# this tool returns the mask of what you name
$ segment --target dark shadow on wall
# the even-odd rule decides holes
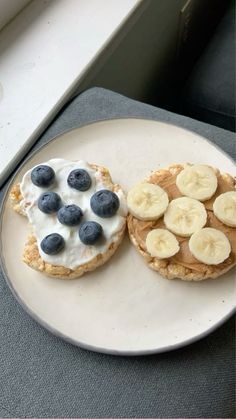
[[[185,13],[184,8],[179,20],[183,19],[179,26],[179,30],[178,43],[175,56],[169,66],[165,66],[165,73],[162,77],[162,83],[160,84],[154,80],[151,88],[149,92],[149,96],[146,101],[151,104],[174,112],[181,113],[182,109],[180,98],[183,88],[188,77],[205,48],[212,37],[228,6],[231,0],[220,1],[222,0],[198,0],[193,2]],[[207,8],[205,3],[208,3]]]

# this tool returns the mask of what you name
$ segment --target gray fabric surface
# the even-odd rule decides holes
[[[145,357],[116,357],[94,353],[77,348],[51,335],[28,316],[14,299],[0,272],[0,417],[58,417],[62,418],[99,417],[205,417],[229,418],[235,416],[235,389],[234,385],[235,373],[235,323],[233,317],[211,335],[192,345],[173,352]],[[131,100],[112,92],[94,88],[78,96],[57,118],[38,142],[35,148],[60,132],[94,120],[123,116],[134,116],[167,121],[190,129],[212,140],[233,157],[235,153],[235,139],[232,133]]]

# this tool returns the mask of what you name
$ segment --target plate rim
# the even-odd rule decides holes
[[[138,350],[122,350],[110,349],[85,343],[72,338],[61,332],[42,319],[23,301],[14,287],[8,274],[2,250],[3,248],[2,238],[3,220],[3,216],[11,187],[18,174],[29,161],[33,157],[50,143],[55,141],[62,136],[91,125],[109,122],[125,121],[130,120],[137,120],[156,123],[160,123],[165,125],[174,127],[188,132],[195,135],[215,148],[222,154],[225,156],[236,166],[234,159],[217,145],[210,140],[191,130],[181,126],[164,121],[149,118],[135,117],[122,117],[108,118],[81,124],[80,126],[65,130],[49,139],[45,143],[40,145],[37,149],[32,151],[25,157],[8,182],[6,189],[4,192],[0,208],[0,266],[2,270],[3,276],[8,287],[19,304],[28,315],[41,326],[58,338],[62,339],[68,343],[80,348],[99,353],[121,356],[137,356],[150,355],[172,351],[186,346],[198,341],[212,333],[230,318],[236,311],[236,305],[224,316],[217,322],[206,330],[192,337],[177,343],[157,348]]]

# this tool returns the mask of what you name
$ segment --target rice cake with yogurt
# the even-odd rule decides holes
[[[41,165],[51,168],[54,173],[55,177],[48,186],[39,186],[32,182],[33,173],[37,174],[38,166],[28,171],[24,176],[21,182],[13,186],[10,195],[11,202],[13,209],[22,215],[27,216],[31,227],[31,231],[23,253],[23,261],[32,268],[52,277],[63,278],[76,278],[88,271],[92,271],[106,262],[114,253],[120,244],[125,234],[127,210],[125,195],[119,184],[113,184],[109,171],[104,167],[82,161],[69,161],[62,159],[53,159]],[[61,200],[60,207],[64,206],[68,207],[77,206],[82,210],[81,220],[75,225],[62,224],[58,219],[58,210],[51,213],[42,212],[38,206],[40,195],[51,195],[51,192],[58,195]],[[106,213],[100,216],[93,211],[90,204],[91,198],[99,192],[100,199],[105,198],[102,195],[104,190],[115,198],[116,207],[110,210],[108,206],[98,207],[98,213],[102,210],[113,212],[113,215]],[[84,244],[81,240],[79,234],[81,226],[86,223],[98,224],[102,234],[94,244]],[[65,247],[56,254],[47,254],[42,249],[42,242],[44,238],[57,233],[61,237]],[[69,175],[74,171],[84,171],[90,179],[89,187],[85,190],[79,190],[68,184]],[[89,231],[84,229],[89,235],[83,239],[87,243],[91,238]],[[52,250],[49,245],[47,251]]]
[[[211,231],[215,229],[223,233],[230,244],[230,252],[223,262],[216,264],[206,264],[197,259],[190,250],[189,241],[193,236],[192,232],[185,236],[176,234],[171,232],[178,241],[179,246],[176,246],[175,254],[170,257],[160,257],[154,256],[150,252],[151,247],[147,238],[148,234],[156,230],[158,233],[162,229],[169,231],[164,221],[165,217],[169,222],[167,215],[170,204],[179,199],[186,199],[177,186],[177,176],[185,169],[191,168],[195,165],[187,164],[175,164],[166,168],[155,171],[142,182],[157,185],[162,188],[167,193],[169,200],[169,204],[165,212],[163,217],[162,213],[157,220],[151,219],[140,219],[131,213],[128,216],[127,222],[130,239],[138,251],[143,257],[149,267],[157,271],[164,277],[170,279],[178,278],[189,281],[200,281],[209,278],[216,278],[231,269],[236,263],[236,228],[225,224],[216,217],[213,208],[216,198],[232,190],[234,197],[236,193],[236,181],[231,175],[222,173],[217,169],[211,168],[217,179],[217,189],[212,188],[213,195],[208,199],[201,202],[205,209],[206,215],[206,220],[204,223],[204,214],[202,217],[203,221],[201,225],[199,223],[199,230],[206,232],[209,227]],[[234,217],[236,209],[234,202],[234,206],[231,210],[231,218]],[[128,192],[127,200],[129,208],[129,194]],[[135,207],[135,215],[138,211]],[[147,244],[150,247],[148,252]],[[200,204],[199,200],[195,200]]]

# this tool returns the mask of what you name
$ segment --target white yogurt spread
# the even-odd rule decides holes
[[[47,188],[38,187],[32,183],[31,176],[32,168],[25,174],[20,185],[21,193],[23,197],[22,204],[32,226],[34,235],[36,236],[40,255],[43,260],[53,265],[63,266],[72,269],[90,261],[99,254],[104,253],[107,251],[111,243],[117,240],[117,234],[122,228],[126,220],[127,208],[124,193],[120,191],[116,193],[120,202],[120,206],[116,214],[109,218],[102,218],[94,214],[90,206],[90,197],[97,191],[103,189],[108,189],[104,183],[100,172],[93,169],[85,161],[77,161],[75,162],[62,159],[52,159],[42,164],[52,167],[55,173],[55,182]],[[78,232],[79,226],[73,227],[69,227],[60,223],[57,218],[57,214],[46,214],[39,210],[37,203],[39,197],[42,193],[49,191],[53,191],[60,195],[63,205],[75,204],[81,208],[84,214],[81,221],[96,221],[102,226],[104,239],[94,245],[86,245],[81,242]],[[67,181],[68,176],[71,171],[79,168],[84,169],[89,173],[92,181],[91,187],[87,191],[83,192],[79,191],[68,186]],[[49,255],[43,252],[40,246],[41,241],[48,235],[54,233],[59,233],[64,239],[66,244],[64,250],[54,255]]]

